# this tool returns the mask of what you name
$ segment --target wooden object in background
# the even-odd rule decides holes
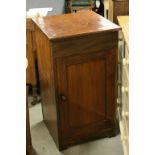
[[[129,15],[129,0],[109,0],[109,12],[108,16],[109,14],[108,19],[110,20],[117,24],[118,24],[117,16],[125,15]]]
[[[90,10],[90,12],[93,8],[94,4],[94,0],[68,0],[68,5],[70,9],[70,11],[71,13],[76,12],[82,10]]]
[[[109,9],[109,0],[102,0],[102,1],[104,4],[104,17],[108,19]]]
[[[36,35],[37,51],[40,82],[41,84],[42,107],[44,121],[60,150],[66,148],[67,146],[102,137],[115,135],[116,123],[116,101],[117,91],[116,87],[117,71],[117,59],[118,31],[120,27],[112,23],[106,19],[95,13],[90,11],[86,11],[82,12],[79,12],[75,14],[69,14],[57,16],[52,16],[40,18],[34,18],[33,20],[36,25],[35,29]]]
[[[31,137],[30,128],[29,115],[28,100],[28,90],[29,86],[27,84],[26,89],[26,155],[32,155],[32,146]]]
[[[27,75],[26,78],[26,155],[32,155],[32,147],[31,136],[30,129],[29,114],[28,99],[28,92],[30,81],[28,74],[25,75]],[[26,74],[28,71],[29,66],[28,68],[28,62],[26,58]]]
[[[36,46],[34,32],[34,23],[33,23],[31,18],[26,18],[26,56],[28,60],[29,64],[28,71],[27,70],[27,75],[29,79],[29,81],[32,87],[32,92],[33,100],[32,104],[36,104],[38,102],[37,85],[37,76],[35,60],[36,60]]]
[[[122,31],[125,43],[128,49],[129,45],[129,16],[118,16],[117,19],[118,17],[118,22],[122,29]]]
[[[121,104],[118,108],[119,122],[121,134],[121,138],[123,146],[124,154],[124,155],[128,155],[129,153],[129,45],[129,38],[128,34],[129,28],[128,26],[129,22],[129,16],[118,16],[118,20],[119,24],[122,28],[123,39],[124,45],[122,52],[123,53],[122,56],[122,76],[121,97],[120,102],[121,100]]]

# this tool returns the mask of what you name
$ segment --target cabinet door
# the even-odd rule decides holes
[[[58,68],[57,76],[58,80],[59,108],[60,127],[61,135],[62,139],[73,139],[71,140],[78,139],[80,135],[82,138],[87,137],[87,138],[93,136],[94,133],[99,135],[104,132],[110,130],[114,127],[115,117],[115,99],[116,65],[116,59],[115,50],[110,51],[100,52],[88,54],[79,55],[67,57],[57,59],[57,70]]]

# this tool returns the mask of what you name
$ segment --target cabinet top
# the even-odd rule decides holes
[[[119,26],[113,23],[99,15],[92,11],[79,11],[81,12],[53,16],[39,17],[33,18],[34,23],[38,26],[45,35],[50,39],[55,39],[71,37],[76,36],[84,35],[94,33],[104,32],[111,31],[117,31],[121,28]]]

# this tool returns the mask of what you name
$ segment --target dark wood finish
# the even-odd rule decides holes
[[[129,0],[109,0],[109,19],[115,23],[118,24],[117,16],[124,15],[129,15]]]
[[[34,18],[33,20],[36,24],[35,28],[37,45],[39,72],[41,87],[43,114],[44,121],[60,150],[68,146],[93,139],[109,136],[115,133],[116,125],[116,104],[115,104],[117,92],[116,85],[117,67],[117,54],[118,30],[121,28],[93,12],[85,11],[83,12],[79,12],[75,14],[71,14],[39,18]]]

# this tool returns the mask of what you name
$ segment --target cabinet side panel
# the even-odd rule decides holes
[[[35,31],[37,48],[37,56],[38,60],[39,74],[41,89],[42,105],[42,109],[43,117],[44,121],[52,136],[56,143],[57,145],[58,143],[58,136],[57,117],[57,113],[56,104],[55,93],[54,80],[53,61],[51,44],[47,37],[42,33],[38,27],[35,27]]]

